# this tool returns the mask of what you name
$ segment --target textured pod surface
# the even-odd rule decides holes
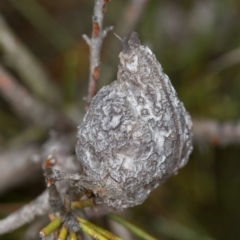
[[[140,204],[146,199],[151,191],[185,165],[192,150],[191,120],[183,105],[179,100],[169,79],[151,51],[148,47],[141,45],[137,33],[133,32],[129,41],[123,40],[123,49],[119,56],[120,62],[116,81],[100,90],[93,100],[83,122],[78,128],[78,142],[76,148],[76,154],[83,167],[86,180],[83,184],[83,187],[89,188],[109,206],[119,209],[130,207]]]

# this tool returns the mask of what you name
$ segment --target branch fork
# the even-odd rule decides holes
[[[109,31],[113,30],[113,26],[105,27],[107,28],[103,29],[103,22],[104,14],[106,10],[106,5],[109,0],[95,0],[94,11],[94,13],[92,19],[92,35],[90,39],[87,35],[83,35],[83,39],[85,40],[88,45],[90,49],[90,69],[89,80],[88,95],[86,99],[87,100],[86,109],[87,110],[93,97],[94,97],[97,91],[97,86],[100,74],[100,56],[102,45],[103,39],[105,38]]]

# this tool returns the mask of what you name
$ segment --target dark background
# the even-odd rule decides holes
[[[203,1],[171,0],[167,1],[155,0],[145,1],[141,16],[132,24],[127,16],[136,14],[135,10],[128,7],[131,1],[113,0],[108,4],[103,26],[113,25],[116,33],[122,37],[128,36],[133,29],[139,33],[142,42],[150,47],[170,78],[181,100],[194,119],[201,118],[237,124],[240,116],[240,47],[240,1],[234,0],[209,0]],[[207,142],[203,140],[195,142],[194,151],[186,167],[152,193],[148,200],[143,204],[127,211],[132,221],[160,239],[172,240],[205,239],[235,240],[240,239],[240,155],[239,140],[229,145],[220,145],[214,140]],[[87,89],[89,69],[89,48],[82,38],[82,34],[91,35],[91,20],[93,8],[93,1],[85,0],[0,0],[0,13],[20,41],[38,58],[49,73],[53,82],[61,92],[61,99],[58,107],[71,114],[76,118],[84,112],[84,104],[83,97],[87,95]],[[14,149],[17,140],[18,145],[35,142],[42,143],[46,140],[48,133],[45,129],[40,128],[37,136],[35,131],[30,131],[33,127],[17,116],[8,101],[0,96],[0,140],[1,150]],[[44,180],[39,171],[36,177],[29,181],[0,193],[0,216],[4,217],[39,194],[44,190]],[[121,46],[120,41],[110,32],[104,41],[101,62],[100,87],[116,79],[118,56]],[[21,239],[26,228],[23,228],[5,236],[0,236],[0,239]],[[0,62],[16,76],[21,84],[28,88],[18,76],[1,57],[1,46],[0,48]],[[18,136],[25,136],[22,141]],[[0,162],[4,160],[1,156]]]

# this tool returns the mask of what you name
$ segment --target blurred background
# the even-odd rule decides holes
[[[114,32],[122,37],[127,36],[134,30],[138,32],[143,43],[151,48],[175,87],[179,97],[194,120],[194,150],[187,165],[179,173],[153,192],[145,203],[127,211],[127,218],[159,239],[168,240],[193,240],[204,239],[235,240],[240,239],[240,119],[240,1],[234,0],[167,0],[112,0],[107,6],[103,26],[114,26]],[[0,218],[6,216],[40,194],[45,189],[45,185],[39,159],[42,155],[43,148],[48,142],[49,136],[60,135],[66,138],[65,142],[74,154],[75,136],[75,126],[81,123],[84,114],[89,74],[89,49],[82,37],[83,34],[91,35],[92,24],[93,0],[0,0]],[[121,49],[121,42],[110,31],[103,43],[99,88],[116,79],[118,56]],[[7,240],[26,238],[25,232],[30,225],[0,237]]]

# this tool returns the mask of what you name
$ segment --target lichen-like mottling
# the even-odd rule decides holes
[[[149,48],[140,44],[137,33],[133,32],[129,40],[123,42],[123,51],[119,54],[120,62],[116,81],[100,90],[93,100],[83,122],[78,128],[78,142],[76,148],[77,156],[83,167],[85,175],[84,179],[81,183],[83,187],[89,188],[109,206],[117,209],[121,209],[141,204],[147,197],[151,191],[185,165],[192,150],[192,123],[189,115],[180,101],[167,75],[165,75],[162,68]]]

